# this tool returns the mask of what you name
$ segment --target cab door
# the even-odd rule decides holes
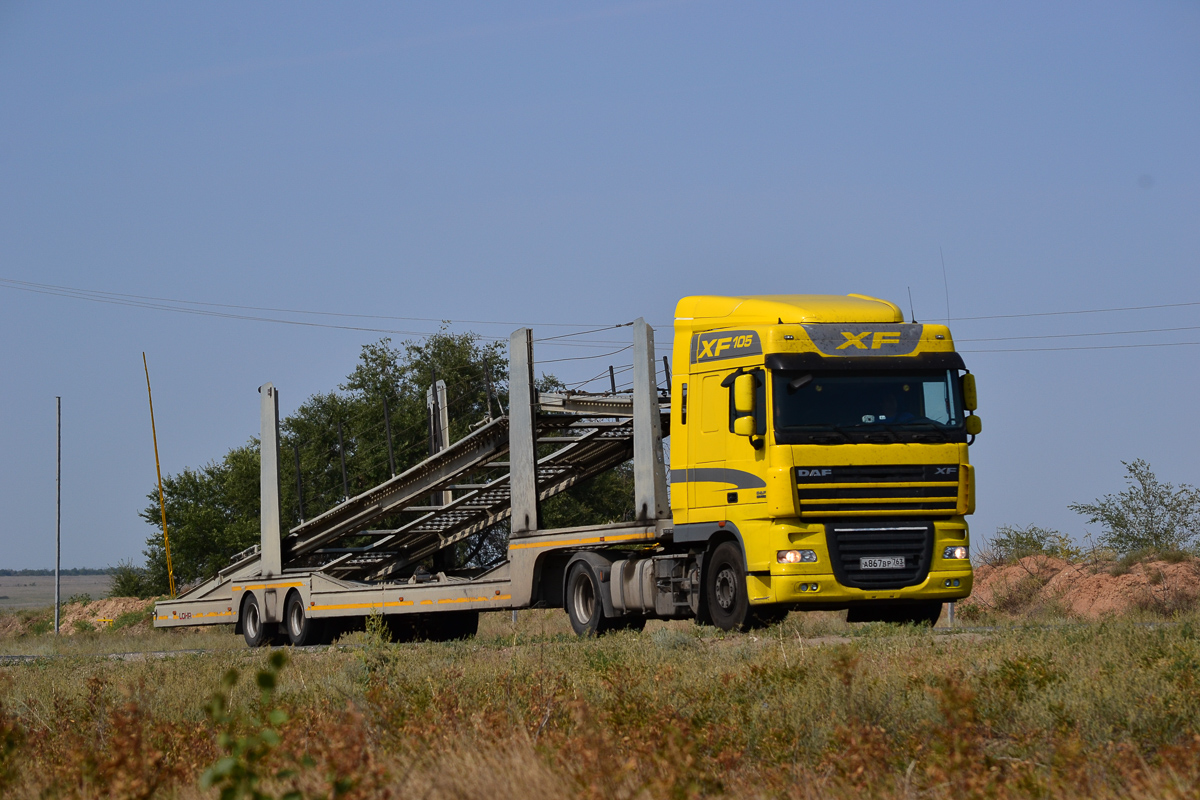
[[[727,372],[714,372],[693,376],[693,409],[700,411],[692,417],[695,424],[691,424],[688,430],[690,463],[687,479],[689,506],[694,509],[721,507],[722,513],[715,518],[722,519],[728,484],[720,480],[725,466],[729,412],[729,390],[721,385]]]
[[[731,508],[728,513],[735,513],[732,507],[742,507],[761,504],[760,508],[745,509],[753,515],[765,509],[767,453],[766,440],[766,372],[759,368],[737,372],[752,375],[756,381],[754,418],[755,422],[755,436],[736,435],[733,431],[733,423],[737,412],[729,412],[727,420],[726,471],[728,482],[724,500]],[[729,386],[726,400],[728,410],[733,408],[733,393],[732,380],[739,373],[734,373],[725,381]]]

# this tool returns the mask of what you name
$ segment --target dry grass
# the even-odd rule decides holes
[[[737,796],[790,797],[1195,797],[1200,790],[1200,619],[1182,616],[1177,624],[1151,627],[1122,622],[998,630],[988,634],[943,634],[884,625],[849,626],[834,614],[797,615],[758,635],[724,635],[686,623],[654,623],[642,635],[627,632],[584,642],[570,635],[562,612],[523,612],[514,626],[507,614],[488,615],[474,641],[389,646],[360,633],[347,638],[358,647],[293,653],[272,701],[291,718],[278,726],[281,742],[255,767],[268,794],[296,790],[307,796],[470,798],[555,798]],[[266,653],[231,647],[222,652],[123,663],[79,654],[0,669],[4,712],[0,717],[0,794],[16,797],[208,797],[198,778],[223,752],[205,707],[231,665],[244,674],[230,694],[239,737],[255,733],[265,712],[251,676],[266,665]]]

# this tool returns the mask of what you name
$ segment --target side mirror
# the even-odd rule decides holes
[[[973,411],[977,409],[977,396],[975,376],[970,373],[962,375],[961,384],[963,399],[963,403],[966,410]]]
[[[974,414],[965,418],[965,430],[968,435],[978,435],[982,429],[982,424],[980,418]]]
[[[745,373],[735,377],[733,388],[734,411],[739,414],[753,414],[755,407],[756,381],[754,375]]]
[[[753,415],[746,415],[735,419],[733,429],[736,435],[751,437],[755,435],[756,431],[756,421]]]

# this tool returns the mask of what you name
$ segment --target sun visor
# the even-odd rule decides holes
[[[766,355],[765,364],[769,370],[852,370],[859,371],[882,370],[966,370],[961,354],[954,352],[930,352],[907,356],[891,356],[827,357],[811,352],[801,353],[774,353]]]

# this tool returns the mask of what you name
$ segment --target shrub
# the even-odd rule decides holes
[[[91,603],[93,598],[87,593],[77,593],[68,598],[66,602],[68,604],[78,604],[85,606]]]
[[[238,671],[230,669],[223,678],[220,691],[213,695],[208,708],[208,717],[218,729],[217,744],[224,754],[201,776],[201,789],[218,788],[221,800],[263,800],[271,796],[261,790],[260,785],[264,778],[286,778],[295,773],[283,770],[272,773],[265,763],[272,752],[282,741],[279,730],[288,720],[287,712],[275,706],[274,695],[280,671],[286,662],[286,654],[276,649],[268,658],[268,668],[257,672],[256,683],[260,690],[259,715],[237,711],[233,707],[233,691],[238,679]],[[284,796],[299,798],[299,792]]]
[[[1079,558],[1081,553],[1068,536],[1058,531],[1033,525],[1022,527],[1011,525],[1006,525],[997,529],[995,536],[985,544],[983,555],[984,561],[993,565],[1014,563],[1025,557],[1032,555],[1045,555],[1072,560]]]
[[[1038,598],[1040,591],[1047,581],[1038,575],[1026,574],[1013,584],[1004,587],[996,592],[994,598],[994,605],[997,610],[1006,613],[1018,613],[1032,606]]]
[[[1100,524],[1104,530],[1099,543],[1122,554],[1142,550],[1159,552],[1176,551],[1194,545],[1200,533],[1200,489],[1187,484],[1177,486],[1159,481],[1146,461],[1139,459],[1132,462],[1125,462],[1127,490],[1118,494],[1108,494],[1092,503],[1076,503],[1069,506],[1074,511],[1084,516],[1090,524]]]
[[[112,581],[109,594],[110,597],[134,597],[145,598],[154,596],[153,588],[145,568],[136,566],[130,560],[119,561],[112,574]]]

